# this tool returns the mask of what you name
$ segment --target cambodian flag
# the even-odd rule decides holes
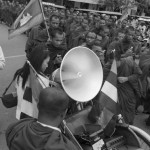
[[[43,10],[41,0],[31,0],[25,8],[18,17],[10,28],[9,31],[8,38],[10,39],[17,35],[18,35],[26,31],[34,26],[39,24],[42,23],[44,19],[43,14]]]

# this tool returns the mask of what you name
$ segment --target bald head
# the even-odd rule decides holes
[[[39,110],[39,114],[41,113],[47,115],[51,118],[54,118],[60,115],[65,112],[66,109],[68,108],[69,98],[67,95],[62,89],[54,87],[48,87],[50,88],[46,88],[42,90],[39,96],[39,101],[38,106]]]

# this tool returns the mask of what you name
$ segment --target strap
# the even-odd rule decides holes
[[[3,94],[1,95],[5,95],[8,90],[12,84],[14,80],[15,79],[13,79],[5,90]]]

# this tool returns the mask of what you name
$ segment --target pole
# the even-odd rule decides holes
[[[45,24],[48,37],[49,40],[50,38],[50,34],[49,33],[47,24],[46,19],[44,14],[43,7],[41,0],[39,0],[40,5],[41,7],[42,13],[44,20],[44,22]]]
[[[79,150],[83,150],[83,149],[78,142],[70,130],[66,124],[65,120],[63,120],[63,124],[65,129],[66,135],[66,136],[70,136],[67,138],[71,138],[69,139],[75,144],[78,149]]]
[[[38,74],[34,68],[31,64],[30,61],[27,60],[28,65],[30,66],[33,71],[35,75],[42,83],[45,87],[46,88],[47,87],[43,81]]]

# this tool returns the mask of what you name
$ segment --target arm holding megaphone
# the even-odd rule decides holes
[[[61,55],[57,55],[55,59],[54,60],[54,64],[56,64],[60,65],[62,61],[62,56]]]

